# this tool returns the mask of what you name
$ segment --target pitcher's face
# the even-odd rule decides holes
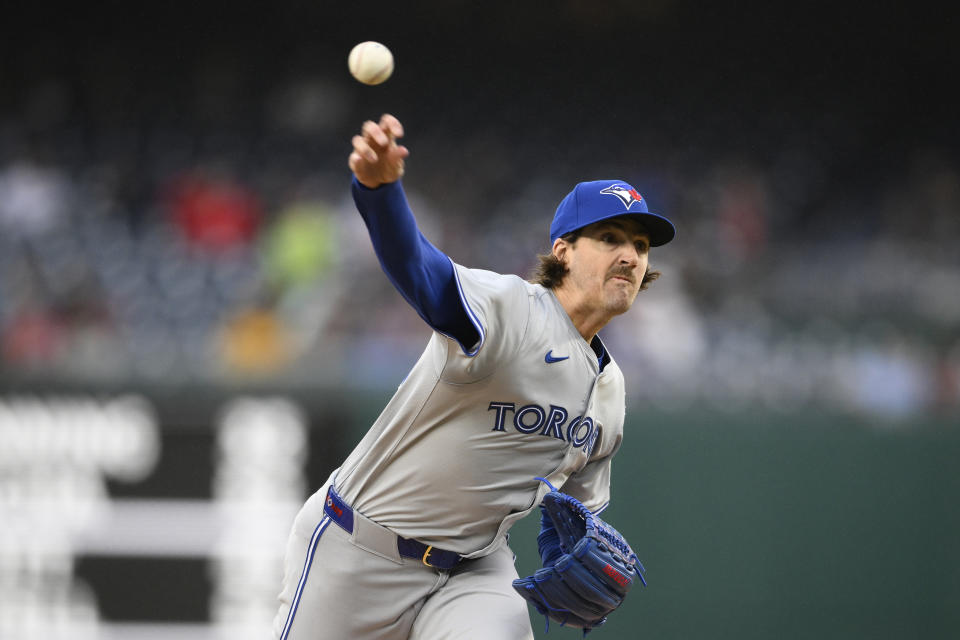
[[[648,235],[640,223],[629,217],[619,217],[589,225],[583,229],[580,236],[575,243],[566,245],[561,258],[569,270],[563,285],[576,295],[584,306],[603,311],[611,317],[624,313],[631,307],[637,295],[648,264],[650,242]]]

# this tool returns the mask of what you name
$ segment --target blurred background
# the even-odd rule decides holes
[[[0,30],[0,638],[267,638],[275,607],[284,544],[294,512],[362,435],[423,349],[429,331],[383,277],[349,195],[349,140],[364,121],[390,111],[404,123],[411,152],[404,183],[424,233],[460,264],[526,275],[549,245],[548,224],[560,199],[580,180],[621,177],[678,226],[677,240],[650,256],[663,277],[602,334],[628,378],[626,441],[615,463],[611,520],[637,547],[651,583],[612,618],[597,638],[956,638],[960,634],[960,125],[956,115],[957,19],[944,9],[748,2],[706,7],[684,0],[619,1],[350,3],[317,1],[274,3],[93,3],[53,10],[46,2],[11,7]],[[398,67],[387,84],[368,88],[350,78],[345,61],[352,45],[372,38],[392,48]],[[521,575],[537,567],[534,518],[527,518],[512,535]],[[553,626],[548,637],[573,638],[581,634]]]

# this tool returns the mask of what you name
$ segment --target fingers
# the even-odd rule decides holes
[[[366,141],[382,148],[388,146],[391,140],[384,128],[369,120],[363,123],[362,129],[363,137]]]
[[[394,139],[402,137],[404,133],[402,125],[397,118],[389,114],[384,114],[381,118],[379,123],[375,123],[370,120],[365,121],[362,126],[362,133],[364,138],[370,143],[375,146],[384,147],[388,146]]]
[[[352,140],[354,151],[353,153],[371,163],[377,162],[378,158],[378,153],[371,147],[366,138],[359,135],[355,135]]]
[[[380,127],[394,138],[398,138],[403,137],[404,133],[402,125],[396,117],[390,114],[383,114],[380,121]]]
[[[351,171],[356,174],[361,170],[361,166],[364,161],[360,154],[355,151],[350,154],[348,161],[348,165]]]

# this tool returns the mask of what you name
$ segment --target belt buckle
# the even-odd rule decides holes
[[[428,560],[429,557],[433,549],[433,545],[428,545],[426,550],[421,559],[423,564],[430,567],[434,567]]]

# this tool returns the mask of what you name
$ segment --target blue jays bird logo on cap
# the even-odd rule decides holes
[[[617,197],[624,205],[628,210],[634,203],[642,202],[642,196],[633,188],[628,185],[619,184],[615,184],[601,190],[600,193]]]

